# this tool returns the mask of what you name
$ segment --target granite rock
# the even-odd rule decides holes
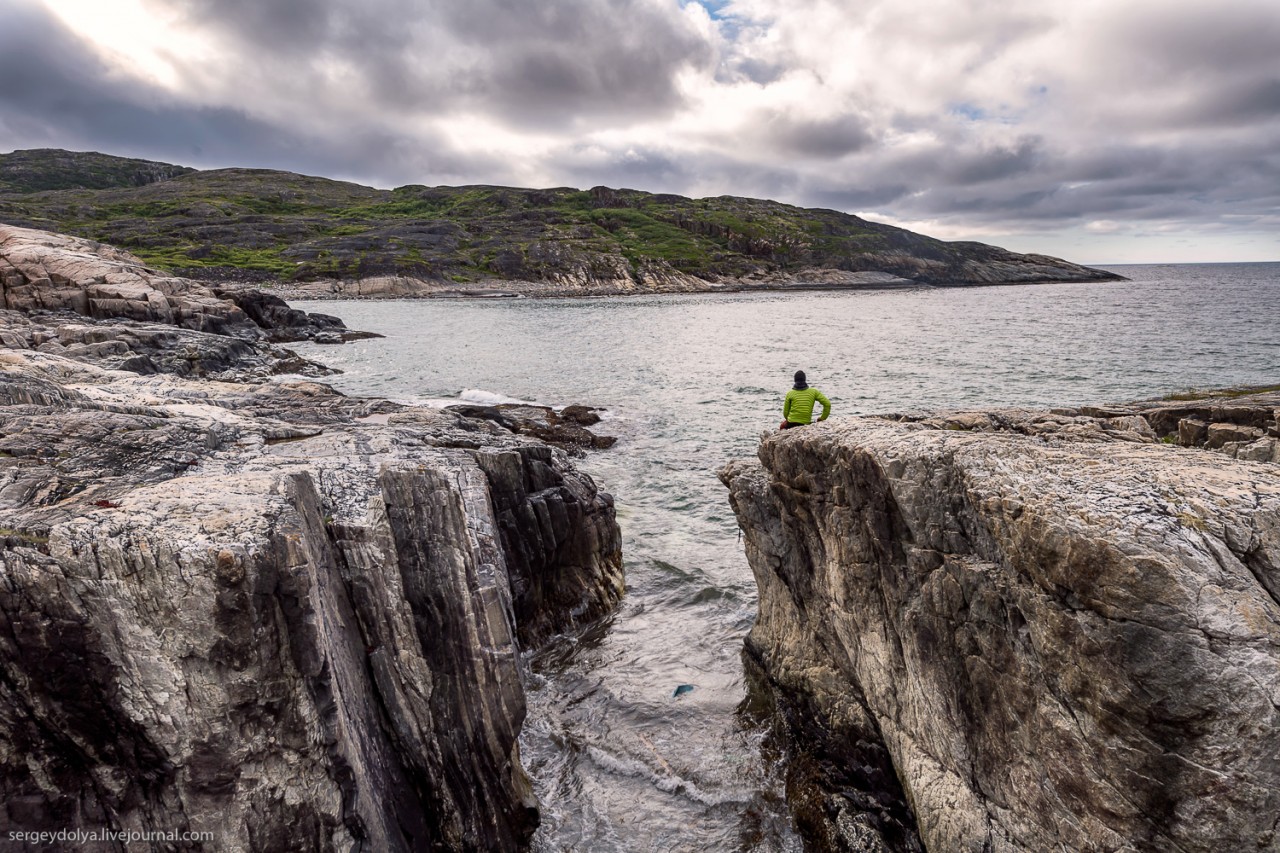
[[[0,308],[27,314],[41,311],[70,312],[97,320],[125,320],[158,323],[193,331],[277,342],[308,339],[318,335],[370,336],[348,331],[340,319],[324,315],[311,315],[288,307],[280,298],[247,287],[222,287],[215,289],[194,280],[167,275],[145,265],[141,260],[118,248],[77,237],[0,224]]]
[[[837,420],[764,438],[757,462],[734,462],[722,471],[760,590],[759,617],[747,641],[747,659],[777,697],[794,745],[787,790],[812,849],[975,851],[1280,851],[1280,468],[1218,450],[1173,445],[1186,418],[1272,429],[1277,401],[1272,394],[1038,412],[996,411]]]
[[[517,738],[525,714],[523,649],[604,614],[623,593],[620,542],[611,499],[557,449],[489,423],[447,412],[346,397],[308,380],[249,384],[215,378],[261,379],[289,361],[258,336],[222,335],[151,321],[89,318],[67,312],[0,313],[0,611],[0,831],[95,830],[213,833],[214,844],[182,843],[171,849],[348,851],[503,850],[524,848],[539,820],[537,802],[519,760]]]

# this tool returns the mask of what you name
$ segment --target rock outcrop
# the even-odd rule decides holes
[[[97,283],[76,277],[118,260],[107,247],[93,248],[83,268],[51,251],[38,257],[5,255],[7,303],[30,311],[0,310],[0,835],[60,830],[211,834],[213,842],[173,841],[151,849],[282,851],[520,850],[538,823],[537,803],[520,762],[516,740],[525,714],[522,651],[554,632],[600,617],[622,594],[621,546],[611,498],[573,468],[563,452],[494,424],[441,411],[346,397],[310,381],[259,381],[290,364],[260,323],[284,316],[288,306],[200,297],[170,303],[169,284],[133,280],[121,313],[77,314],[77,292],[94,304]],[[33,285],[35,265],[50,273]]]
[[[47,312],[73,313],[97,320],[128,320],[158,323],[183,329],[274,342],[319,338],[338,341],[368,334],[349,332],[338,318],[292,310],[279,298],[247,288],[220,288],[215,290],[200,282],[168,275],[147,267],[140,259],[115,247],[66,235],[0,224],[0,308],[22,313]]]
[[[586,428],[600,422],[601,418],[592,407],[577,405],[566,406],[560,413],[551,407],[527,404],[502,403],[493,405],[473,404],[460,404],[446,407],[451,411],[464,416],[489,421],[515,434],[529,435],[578,455],[590,449],[607,449],[617,442],[616,436],[597,435]]]
[[[814,850],[1046,851],[1280,851],[1280,466],[1259,460],[1273,447],[1280,394],[1276,393],[1050,412],[996,411],[840,420],[764,438],[757,462],[736,462],[722,470],[760,590],[760,614],[747,642],[747,660],[774,692],[795,746],[788,787],[798,820]]]

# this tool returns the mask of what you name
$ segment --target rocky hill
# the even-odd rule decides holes
[[[22,194],[53,190],[137,187],[173,178],[195,171],[191,168],[145,160],[119,157],[91,152],[71,152],[54,149],[18,150],[0,157],[0,193]]]
[[[1010,410],[837,420],[765,438],[756,461],[734,463],[723,470],[761,596],[746,655],[775,694],[793,739],[787,792],[812,850],[977,851],[1277,851],[1280,775],[1280,392],[1041,412]]]
[[[979,243],[949,243],[839,212],[729,196],[701,199],[610,189],[404,186],[391,191],[277,171],[238,169],[204,171],[95,154],[42,150],[0,155],[0,222],[73,234],[124,247],[150,265],[202,279],[300,283],[380,279],[383,283],[347,291],[359,294],[512,288],[534,294],[694,290],[747,286],[855,286],[890,282],[947,285],[1064,280],[1103,281],[1119,277],[1045,256],[1017,254]]]

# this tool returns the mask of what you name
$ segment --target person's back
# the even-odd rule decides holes
[[[794,378],[794,387],[787,392],[784,402],[783,413],[784,419],[780,427],[782,429],[811,424],[815,403],[821,403],[822,411],[818,421],[824,420],[829,416],[831,405],[827,397],[815,388],[811,388],[807,383],[804,371],[796,371]]]

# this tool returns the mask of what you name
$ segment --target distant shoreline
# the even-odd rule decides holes
[[[876,280],[831,282],[803,281],[736,282],[695,287],[646,288],[642,287],[599,286],[571,287],[544,282],[491,280],[470,285],[410,279],[392,281],[371,279],[336,282],[320,282],[310,285],[222,282],[219,287],[240,286],[257,289],[289,301],[382,301],[412,299],[551,299],[633,297],[675,294],[704,295],[720,294],[846,292],[1024,286],[1079,283],[1094,284],[1128,281],[1125,277],[1117,275],[1111,279],[970,282],[960,283],[930,283],[892,277]]]

